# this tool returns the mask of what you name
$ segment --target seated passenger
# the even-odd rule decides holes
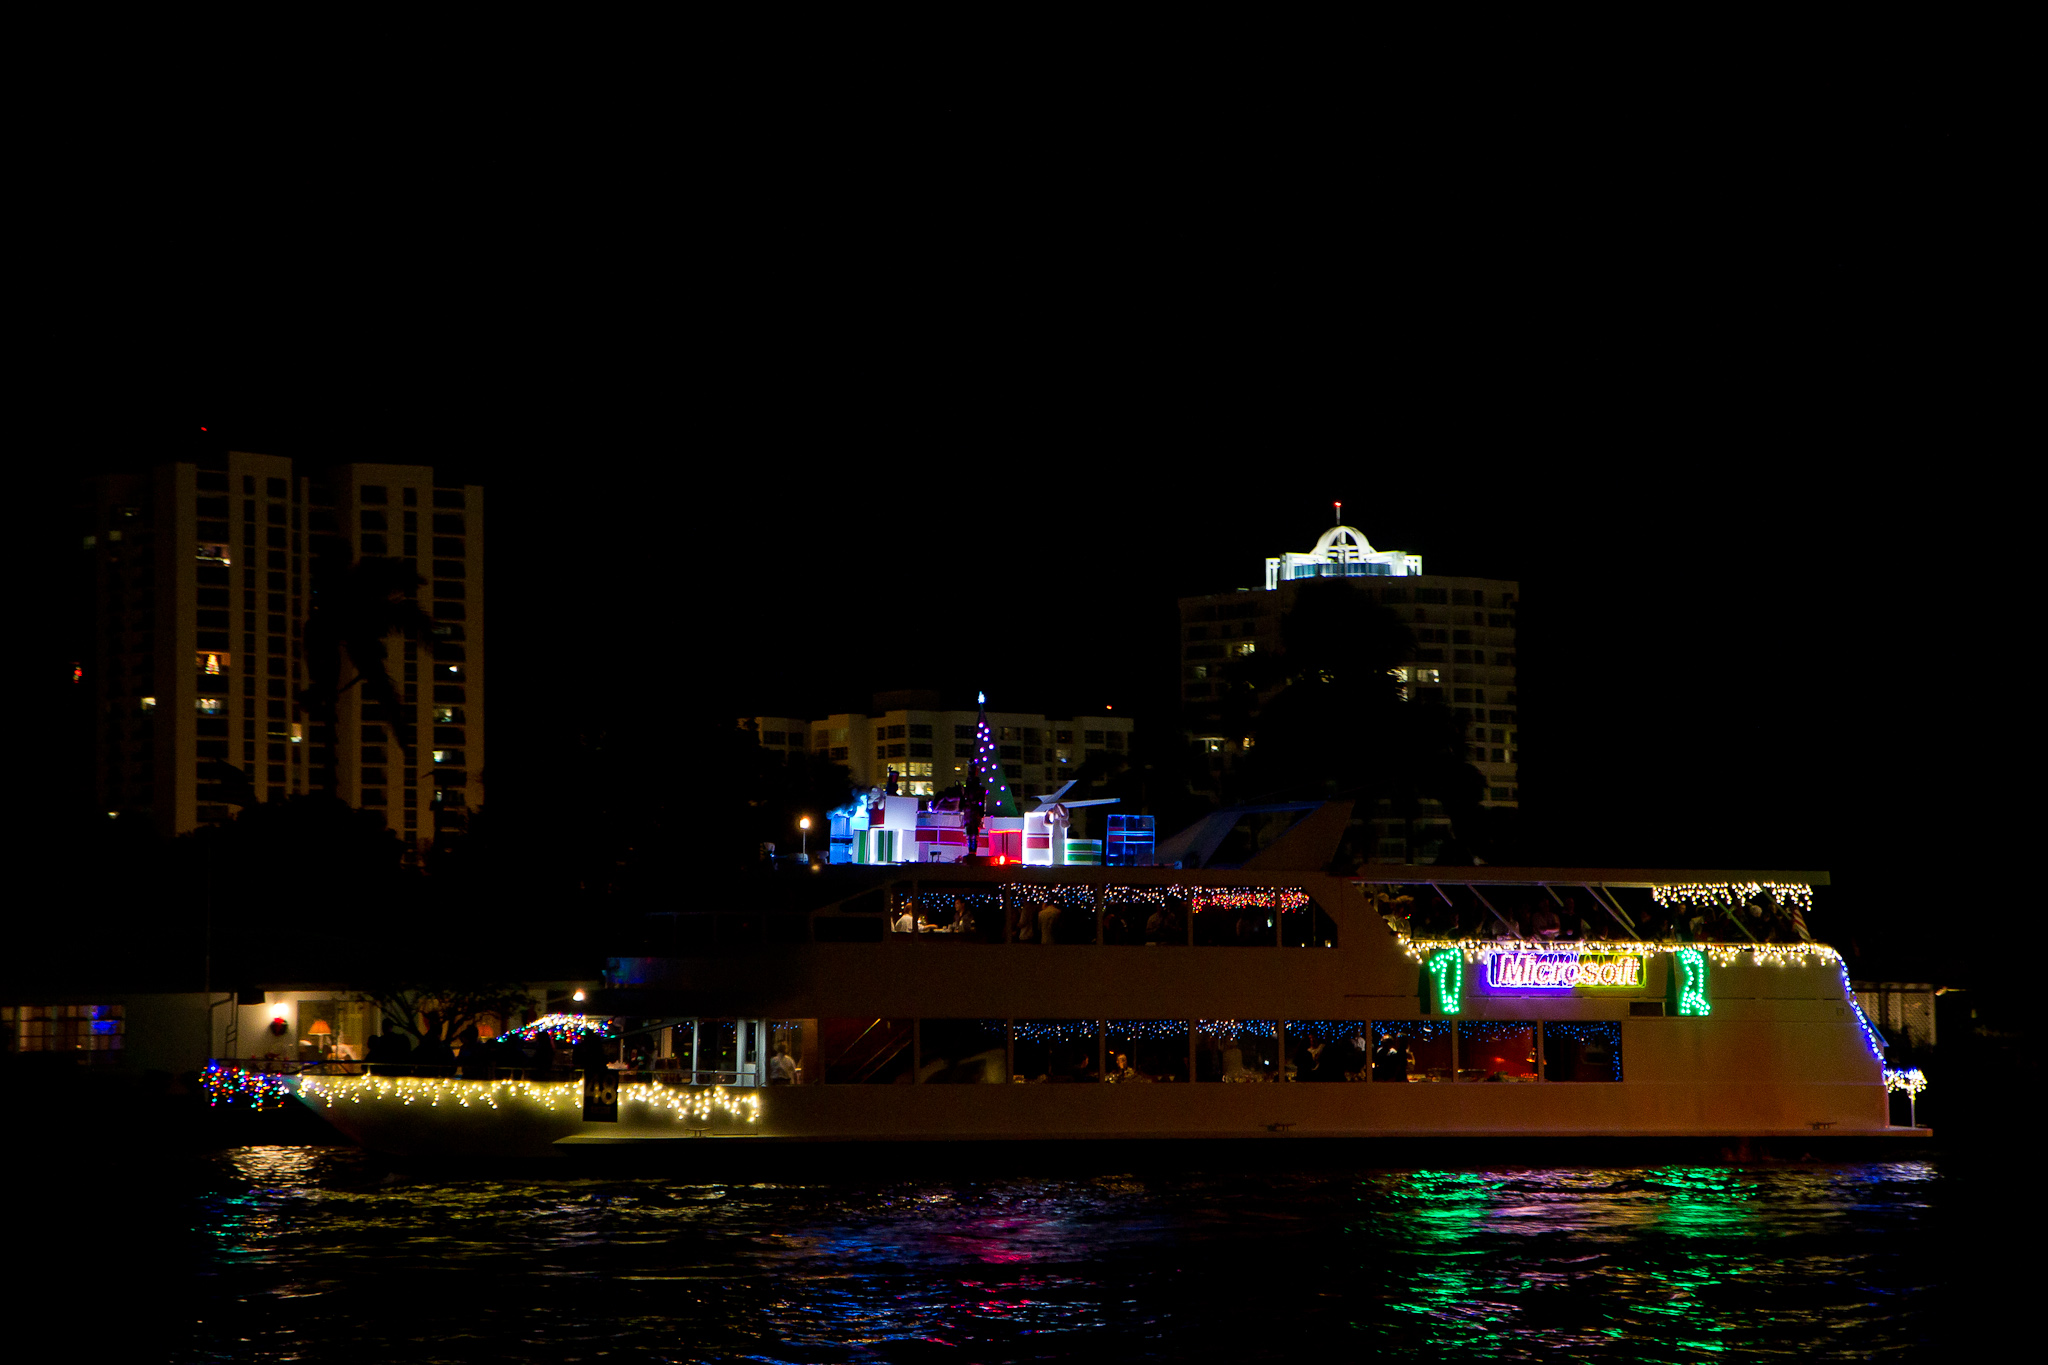
[[[1383,1038],[1373,1054],[1372,1078],[1376,1081],[1407,1081],[1411,1060],[1404,1039],[1393,1036]]]

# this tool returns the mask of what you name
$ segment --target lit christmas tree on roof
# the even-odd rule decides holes
[[[1007,786],[1008,779],[1003,770],[994,736],[986,714],[986,694],[978,693],[977,698],[980,709],[977,721],[974,758],[971,765],[985,792],[983,810],[988,817],[1016,817],[1021,813]]]

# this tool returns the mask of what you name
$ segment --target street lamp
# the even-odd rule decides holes
[[[808,863],[807,848],[808,831],[811,826],[810,818],[806,815],[799,818],[799,827],[802,832],[801,841],[801,861]]]

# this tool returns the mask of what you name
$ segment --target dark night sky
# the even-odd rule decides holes
[[[1744,438],[1741,421],[1697,432],[1655,431],[1617,412],[1566,441],[1549,422],[1441,432],[1332,414],[1260,428],[1255,412],[1167,415],[1134,397],[1155,419],[1079,423],[1107,409],[1043,406],[1020,432],[979,434],[950,422],[887,429],[879,413],[795,434],[722,421],[535,423],[483,419],[467,434],[417,399],[328,424],[269,412],[209,421],[233,446],[316,459],[332,454],[453,464],[489,488],[494,768],[549,791],[567,720],[668,742],[706,715],[839,709],[884,686],[986,687],[998,706],[1149,709],[1172,679],[1175,596],[1256,584],[1266,555],[1311,545],[1336,497],[1377,546],[1422,553],[1429,571],[1521,579],[1525,816],[1559,858],[1833,870],[1837,905],[1895,921],[1942,864],[1999,839],[1996,744],[1941,663],[1953,639],[1985,639],[1996,596],[1957,588],[1955,570],[1915,564],[1981,540],[1964,499],[1902,478],[1910,432],[1881,460],[1844,439],[1808,452],[1804,440]]]
[[[431,462],[489,487],[494,789],[551,791],[566,718],[670,743],[698,717],[842,708],[885,686],[985,687],[999,707],[1144,709],[1171,677],[1174,597],[1256,583],[1267,555],[1311,545],[1335,500],[1377,546],[1421,553],[1430,572],[1519,578],[1525,815],[1559,856],[1833,870],[1845,917],[1905,922],[1958,860],[2011,859],[2019,849],[2021,741],[2001,727],[2000,656],[2025,648],[2007,569],[2023,542],[1994,399],[2010,367],[1980,329],[1970,266],[1902,275],[1900,234],[1829,235],[1844,219],[1788,207],[1770,230],[1728,206],[1672,231],[1579,239],[1562,218],[1506,241],[1480,224],[1410,214],[1363,264],[1338,212],[1292,238],[1277,230],[1308,205],[1276,203],[1263,257],[1215,232],[1154,242],[1066,227],[982,258],[903,242],[871,258],[784,224],[728,261],[704,252],[656,280],[630,274],[633,240],[554,294],[508,286],[521,241],[488,242],[415,299],[273,299],[274,315],[208,319],[205,370],[122,389],[66,378],[32,439],[63,454],[36,469],[56,489],[90,470],[184,454],[202,421],[230,445],[296,457]]]

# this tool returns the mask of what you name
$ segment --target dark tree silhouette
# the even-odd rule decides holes
[[[1282,653],[1246,656],[1230,670],[1229,680],[1246,710],[1255,697],[1260,704],[1258,717],[1245,725],[1254,742],[1244,767],[1254,796],[1265,798],[1318,799],[1340,794],[1359,797],[1362,811],[1384,798],[1404,821],[1412,849],[1414,821],[1424,800],[1437,801],[1449,816],[1459,845],[1450,856],[1463,861],[1492,852],[1496,830],[1486,818],[1483,775],[1466,761],[1465,724],[1441,704],[1405,700],[1393,670],[1414,656],[1414,636],[1395,614],[1341,580],[1304,583],[1281,625]]]
[[[402,697],[386,666],[386,639],[395,634],[430,644],[436,623],[409,595],[426,582],[402,561],[370,557],[350,564],[333,548],[315,556],[311,611],[303,634],[308,684],[297,695],[298,704],[330,735],[330,749],[339,745],[339,703],[342,695],[357,685],[379,706],[388,728],[410,762],[415,761],[413,727],[395,720],[403,711]],[[338,767],[331,752],[323,783],[327,796],[338,799]],[[355,675],[343,681],[344,657]]]

